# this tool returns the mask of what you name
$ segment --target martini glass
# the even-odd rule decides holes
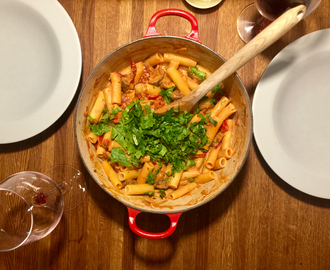
[[[237,30],[242,40],[247,43],[252,39],[273,21],[281,15],[286,11],[291,8],[302,4],[306,6],[307,9],[304,18],[305,18],[309,15],[315,10],[322,0],[256,0],[255,2],[249,5],[243,9],[238,18],[237,23]]]
[[[0,184],[0,251],[10,251],[22,246],[39,240],[45,237],[53,231],[59,222],[64,212],[74,209],[81,203],[85,196],[86,192],[86,187],[83,175],[76,169],[69,165],[58,165],[52,167],[43,174],[38,172],[30,171],[20,172],[10,176]]]

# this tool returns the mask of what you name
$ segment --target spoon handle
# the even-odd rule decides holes
[[[221,82],[237,71],[241,67],[275,42],[297,24],[303,17],[306,11],[306,7],[304,5],[300,5],[287,11],[268,26],[253,39],[242,48],[233,56],[197,87],[191,92],[180,100],[167,105],[166,105],[155,112],[162,113],[172,108],[178,109],[189,112],[200,99]]]

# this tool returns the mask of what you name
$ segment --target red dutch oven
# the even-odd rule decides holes
[[[103,183],[108,180],[103,168],[94,151],[85,138],[85,132],[88,125],[84,116],[85,111],[90,106],[96,91],[103,89],[108,81],[110,72],[117,71],[129,65],[130,61],[138,62],[157,52],[179,52],[184,55],[197,59],[199,64],[214,71],[226,61],[215,52],[202,44],[199,39],[197,19],[186,11],[175,9],[160,10],[152,16],[146,33],[144,37],[120,47],[104,58],[95,68],[87,80],[80,94],[75,111],[75,136],[80,155],[84,164],[91,175],[104,191],[124,204],[128,210],[130,228],[139,236],[155,239],[168,237],[175,231],[180,215],[184,212],[195,208],[207,203],[223,192],[239,173],[247,157],[251,143],[252,135],[252,117],[250,101],[244,85],[236,73],[224,81],[225,91],[236,107],[237,111],[234,116],[235,125],[233,134],[232,143],[235,153],[224,169],[217,171],[220,179],[204,184],[194,192],[172,201],[159,199],[155,201],[147,196],[128,196],[112,187],[106,187]],[[191,24],[191,33],[185,37],[163,36],[158,33],[155,26],[158,19],[167,15],[176,15],[186,18]],[[166,214],[170,219],[171,223],[170,228],[163,232],[157,233],[146,232],[136,226],[136,217],[141,211],[158,214]]]

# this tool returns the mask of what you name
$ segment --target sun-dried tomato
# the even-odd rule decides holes
[[[151,100],[155,100],[159,97],[158,93],[157,95],[148,95],[148,99]]]
[[[98,137],[98,141],[99,145],[102,145],[102,141],[103,141],[104,134],[99,136]]]
[[[118,117],[115,117],[115,118],[110,121],[114,123],[117,124],[119,121]]]
[[[223,133],[229,130],[229,126],[228,125],[227,120],[228,119],[224,120],[220,128],[221,132]]]

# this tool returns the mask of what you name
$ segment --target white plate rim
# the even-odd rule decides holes
[[[46,20],[54,33],[58,42],[61,55],[61,69],[58,78],[54,83],[56,85],[51,97],[45,103],[41,108],[27,117],[20,121],[16,121],[12,123],[0,122],[1,135],[0,136],[0,144],[14,143],[28,139],[42,132],[48,128],[58,120],[69,106],[75,95],[81,78],[82,66],[82,55],[80,43],[77,31],[70,17],[62,5],[56,0],[11,0],[19,4],[26,5],[31,8]],[[46,117],[42,117],[46,112],[46,108],[50,113]]]
[[[203,9],[208,9],[216,6],[222,2],[222,0],[218,0],[208,1],[203,2],[202,0],[186,0],[187,3],[196,8]]]
[[[310,58],[317,54],[326,51],[330,53],[330,47],[325,45],[330,43],[330,29],[322,29],[303,36],[287,46],[279,53],[272,60],[265,70],[256,88],[252,103],[252,108],[254,120],[254,124],[253,131],[256,144],[262,156],[271,169],[284,181],[296,189],[305,193],[319,198],[330,199],[330,177],[317,176],[311,171],[306,170],[297,164],[282,148],[274,129],[273,116],[273,109],[277,92],[280,85],[292,67],[300,61]],[[296,53],[296,58],[290,62],[290,59],[286,59],[288,65],[277,71],[275,78],[267,77],[272,69],[292,53],[294,50]],[[304,44],[316,44],[319,40],[323,40],[323,45],[317,46],[310,48],[311,45],[304,46]]]

